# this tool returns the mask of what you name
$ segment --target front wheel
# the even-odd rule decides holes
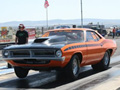
[[[15,75],[16,73],[17,77],[21,78],[25,78],[28,74],[29,70],[27,69],[26,69],[19,67],[14,67]]]
[[[67,66],[66,65],[65,71],[68,77],[70,77],[72,79],[77,79],[78,75],[79,75],[80,67],[80,61],[78,56],[76,55],[74,55],[71,59]]]
[[[7,62],[7,67],[10,68],[12,68],[12,65],[8,63]]]
[[[110,58],[110,54],[108,50],[107,53],[106,51],[103,58],[99,63],[92,65],[92,67],[93,69],[98,71],[99,70],[105,70],[109,68]]]

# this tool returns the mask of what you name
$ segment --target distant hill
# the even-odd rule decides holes
[[[114,25],[120,26],[120,19],[116,20],[118,19],[91,19],[87,18],[89,19],[84,19],[84,25],[85,25],[91,22],[94,24],[98,24],[97,23],[105,25],[107,27],[116,26]],[[0,23],[0,27],[3,26],[17,26],[21,23],[22,23],[26,26],[46,26],[46,21],[12,21],[10,22]],[[80,19],[65,20],[60,19],[57,19],[53,20],[49,20],[48,24],[49,22],[49,26],[53,25],[64,24],[73,24],[80,25],[81,24],[80,21],[81,23]]]

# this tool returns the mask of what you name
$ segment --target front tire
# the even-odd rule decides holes
[[[12,68],[12,65],[8,63],[7,62],[7,67],[10,68]]]
[[[78,56],[76,55],[74,55],[71,59],[67,66],[66,65],[65,71],[66,75],[72,79],[77,79],[78,76],[80,71],[80,61]]]
[[[99,63],[92,65],[92,68],[97,71],[105,70],[109,68],[110,60],[110,54],[108,50],[107,53],[106,51],[103,58]]]
[[[19,67],[14,67],[14,70],[17,77],[21,78],[25,78],[28,74],[29,70],[27,69],[26,69]]]

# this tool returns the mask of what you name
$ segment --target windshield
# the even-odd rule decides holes
[[[60,25],[62,26],[57,26],[56,29],[63,28],[70,28],[70,26]]]
[[[59,31],[50,31],[49,34],[50,35],[46,34],[49,36],[57,35],[58,36],[64,36],[62,35],[66,36],[66,40],[69,41],[81,41],[79,42],[84,41],[84,35],[82,30],[61,30]],[[44,35],[43,34],[43,36],[44,36]]]

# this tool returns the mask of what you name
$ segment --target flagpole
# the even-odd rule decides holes
[[[48,1],[46,0],[45,1],[44,6],[46,9],[46,25],[48,31],[48,9],[47,9],[49,5]]]
[[[83,29],[83,13],[82,4],[82,0],[81,0],[80,5],[81,3],[81,26]]]
[[[46,7],[46,25],[48,31],[48,9]]]

